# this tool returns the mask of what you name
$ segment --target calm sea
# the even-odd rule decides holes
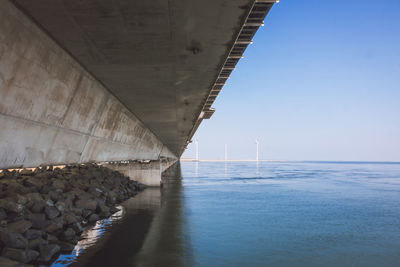
[[[291,162],[204,163],[185,162],[181,164],[183,180],[169,176],[170,183],[162,190],[149,189],[123,204],[123,212],[113,220],[97,225],[97,236],[70,255],[64,255],[64,264],[72,261],[72,266],[400,266],[400,164],[390,163]],[[61,261],[53,266],[63,266]]]

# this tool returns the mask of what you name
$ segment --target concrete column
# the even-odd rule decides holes
[[[162,186],[162,173],[166,170],[177,161],[173,159],[160,159],[162,160],[146,161],[138,161],[124,162],[105,164],[103,166],[116,170],[120,172],[134,180],[144,184],[148,186]]]

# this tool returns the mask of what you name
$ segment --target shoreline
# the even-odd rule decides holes
[[[108,218],[120,210],[116,206],[120,203],[134,196],[146,186],[130,179],[119,172],[94,164],[84,164],[80,165],[68,165],[64,168],[42,167],[34,169],[23,169],[19,171],[2,170],[0,178],[0,266],[13,266],[17,264],[24,266],[30,266],[40,264],[50,264],[55,261],[60,253],[71,252],[82,238],[82,232],[93,225],[99,220]]]

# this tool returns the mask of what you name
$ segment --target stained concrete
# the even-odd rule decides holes
[[[163,158],[163,159],[155,161],[141,162],[136,161],[134,162],[121,163],[109,164],[103,164],[102,166],[118,171],[129,177],[131,179],[144,184],[148,186],[155,186],[157,187],[163,184],[162,177],[163,173],[169,169],[173,164],[176,164],[176,161],[172,159],[167,159]]]
[[[72,55],[104,85],[158,137],[160,141],[176,155],[180,156],[191,136],[191,131],[194,127],[204,103],[252,5],[254,0],[165,0],[142,1],[117,0],[113,1],[77,0],[15,0],[16,5],[30,16],[53,38]],[[59,110],[59,116],[65,113]],[[71,96],[67,93],[65,99]],[[71,71],[70,75],[77,75]]]
[[[112,161],[131,159],[157,160],[161,156],[171,158],[177,158],[143,123],[97,80],[47,35],[9,1],[1,0],[0,5],[0,168],[21,167],[31,167],[45,164],[61,164],[87,162]]]

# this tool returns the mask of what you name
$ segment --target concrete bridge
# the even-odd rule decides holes
[[[103,0],[0,0],[0,168],[14,168],[76,163],[128,161],[111,166],[123,170],[138,180],[151,185],[160,184],[161,173],[180,157],[203,119],[209,119],[214,112],[212,105],[235,66],[273,4],[276,0],[157,0],[153,1]]]

